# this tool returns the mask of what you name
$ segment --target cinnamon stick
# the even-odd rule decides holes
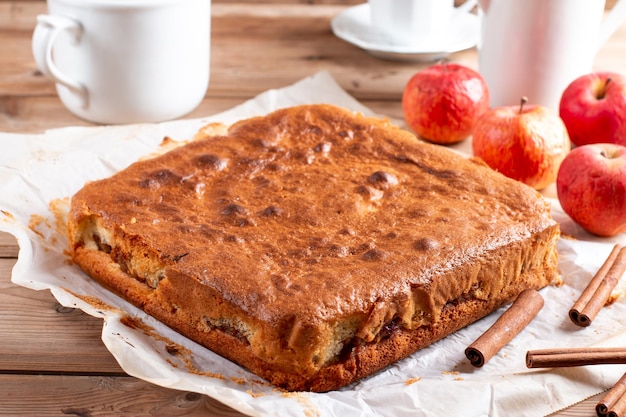
[[[569,311],[569,316],[572,322],[582,327],[589,326],[600,310],[607,302],[613,290],[626,270],[626,248],[617,243],[607,259],[591,280],[579,298]]]
[[[503,347],[511,341],[536,316],[543,306],[544,301],[541,295],[535,290],[530,289],[522,292],[514,302],[490,328],[470,345],[466,348],[465,353],[471,364],[476,367],[481,367],[499,351]]]
[[[526,364],[528,368],[538,368],[569,367],[602,364],[626,364],[626,348],[595,348],[586,347],[582,348],[572,348],[554,349],[532,350],[527,352],[526,359]]]
[[[608,413],[608,417],[622,417],[626,412],[626,396],[622,395],[614,406],[610,409]]]
[[[626,374],[624,374],[618,381],[596,405],[596,412],[599,417],[616,416],[622,416],[626,411],[626,388]]]

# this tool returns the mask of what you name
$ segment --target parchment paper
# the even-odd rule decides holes
[[[13,283],[36,290],[49,289],[62,305],[81,309],[89,314],[103,319],[102,340],[127,373],[158,385],[205,394],[249,416],[438,416],[542,416],[575,403],[612,386],[626,370],[624,365],[608,365],[549,370],[530,370],[525,367],[525,352],[531,349],[596,345],[617,346],[626,344],[626,302],[622,296],[612,305],[603,309],[590,327],[582,329],[569,322],[567,312],[591,277],[601,265],[617,239],[599,239],[586,234],[565,216],[555,199],[551,199],[553,214],[568,237],[559,241],[560,268],[564,286],[544,288],[541,292],[547,303],[536,319],[517,337],[482,368],[474,369],[464,356],[464,349],[499,317],[503,309],[366,379],[340,390],[327,393],[282,393],[250,373],[181,336],[97,285],[68,261],[65,226],[69,197],[87,181],[108,176],[137,160],[158,151],[165,135],[179,141],[191,138],[198,128],[210,122],[231,123],[242,118],[264,114],[277,108],[306,103],[331,103],[368,114],[372,113],[343,91],[326,72],[322,72],[283,89],[267,91],[256,98],[222,114],[200,119],[145,125],[56,129],[37,135],[0,134],[0,229],[16,235],[20,247],[19,258],[12,275]],[[469,141],[456,148],[467,152]]]

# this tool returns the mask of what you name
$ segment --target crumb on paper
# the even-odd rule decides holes
[[[414,377],[416,378],[411,378],[406,380],[405,383],[406,386],[411,385],[417,382],[421,381],[422,377]]]
[[[219,373],[198,370],[198,369],[194,367],[189,358],[181,358],[185,364],[186,366],[187,371],[191,374],[222,380],[224,380],[227,378],[225,376]]]
[[[67,234],[68,223],[67,222],[68,218],[68,214],[70,207],[70,199],[71,198],[67,197],[55,199],[50,201],[49,208],[52,213],[54,217],[55,223],[55,229],[59,235],[64,236]]]
[[[166,344],[165,348],[168,354],[169,353],[171,355],[175,355],[179,353],[180,351],[179,345],[170,342]]]
[[[235,383],[240,385],[244,385],[248,382],[246,378],[240,377],[230,377],[230,380]]]
[[[459,376],[461,372],[457,371],[441,371],[442,375],[449,375],[454,376],[456,377],[452,379],[456,381],[460,381],[464,380],[463,378]]]
[[[60,245],[59,240],[67,248],[67,220],[70,203],[69,197],[65,197],[51,200],[48,205],[52,218],[39,214],[31,214],[28,223],[28,228],[44,242],[44,250],[47,251],[52,248],[58,248]],[[62,253],[69,254],[65,248]]]
[[[138,329],[142,328],[142,324],[141,320],[132,317],[128,315],[125,315],[120,318],[120,322],[124,325],[132,329]],[[149,326],[145,326],[147,327],[151,329]]]
[[[566,284],[565,283],[561,274],[557,274],[559,275],[555,276],[554,280],[551,285],[558,288],[562,287]]]
[[[2,213],[6,219],[4,220],[8,220],[12,222],[15,222],[15,216],[11,213],[7,211],[3,210],[0,210],[0,213]]]
[[[267,394],[260,392],[254,392],[250,390],[246,390],[246,393],[252,397],[252,398],[256,398],[265,396]]]
[[[92,306],[95,309],[101,312],[104,311],[121,312],[121,310],[106,303],[96,297],[86,295],[82,295],[75,292],[67,288],[61,288],[66,292]]]
[[[50,225],[46,223],[46,219],[42,216],[38,214],[34,214],[30,216],[30,217],[28,225],[28,228],[32,231],[38,236],[42,239],[45,239],[43,232],[39,231],[38,229],[42,224],[45,226],[50,227]]]
[[[311,402],[309,398],[305,396],[298,392],[283,392],[280,396],[287,398],[291,398],[297,401],[301,405],[306,408],[304,411],[306,417],[318,417],[321,415],[320,413]]]
[[[442,375],[458,375],[461,373],[458,371],[441,371]]]

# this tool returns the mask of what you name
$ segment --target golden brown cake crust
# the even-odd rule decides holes
[[[324,391],[350,383],[468,324],[514,298],[523,288],[542,288],[555,278],[558,227],[549,215],[549,208],[534,190],[499,175],[477,160],[463,158],[444,148],[419,142],[414,136],[382,120],[367,118],[333,106],[313,105],[286,109],[231,125],[227,135],[203,138],[156,158],[137,163],[113,177],[89,184],[74,196],[69,220],[74,259],[88,274],[180,332],[287,389]]]

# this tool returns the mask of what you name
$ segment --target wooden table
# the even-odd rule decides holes
[[[201,395],[162,388],[128,376],[123,372],[100,340],[102,321],[76,310],[63,307],[47,292],[38,292],[19,287],[10,282],[11,270],[18,252],[15,241],[10,235],[0,234],[0,416],[129,416],[142,415],[161,416],[240,415],[229,408]],[[210,86],[204,101],[189,117],[197,117],[222,111],[242,102],[267,89],[285,86],[321,70],[326,70],[351,94],[378,113],[402,120],[400,101],[402,90],[409,77],[426,64],[382,61],[334,37],[329,26],[330,19],[350,4],[361,2],[334,0],[307,1],[287,0],[234,2],[213,0],[212,69]],[[42,0],[0,1],[0,132],[39,132],[56,127],[87,124],[65,110],[56,95],[53,83],[43,77],[36,67],[30,52],[30,43],[36,15],[47,11]],[[626,73],[626,26],[623,26],[596,57],[596,68]],[[561,416],[593,416],[597,396],[554,415]],[[476,49],[453,54],[449,59],[476,68]]]

